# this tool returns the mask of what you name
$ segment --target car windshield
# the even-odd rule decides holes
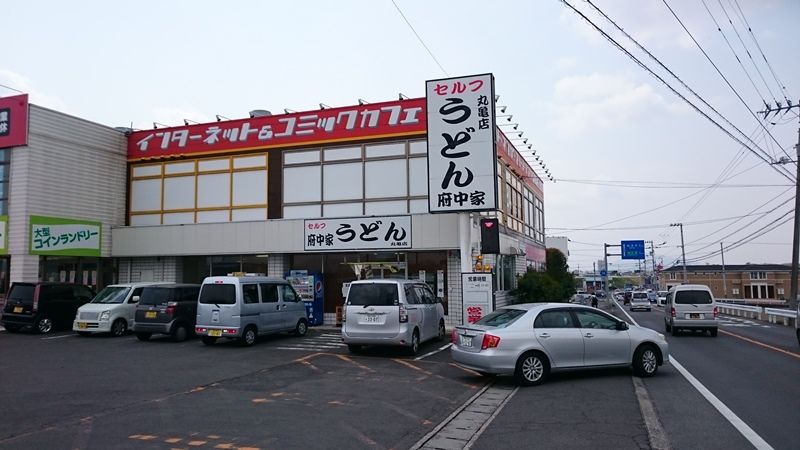
[[[109,286],[105,288],[92,299],[91,303],[108,304],[116,304],[123,303],[125,299],[130,291],[130,287]]]
[[[646,300],[647,298],[647,294],[645,293],[634,293],[633,295],[633,299],[636,300]]]
[[[199,303],[204,304],[236,304],[236,294],[235,290],[236,286],[233,284],[204,284],[200,292],[199,299]],[[256,303],[258,301],[256,293]]]
[[[675,297],[675,304],[711,304],[713,300],[709,292],[702,290],[684,290],[676,292]]]
[[[17,300],[29,304],[33,302],[33,298],[35,289],[35,286],[31,284],[16,284],[12,286],[8,299]]]
[[[499,328],[503,328],[508,326],[528,311],[523,310],[514,309],[499,309],[479,319],[475,324],[478,325],[490,326]]]
[[[396,284],[382,283],[370,283],[368,284],[352,284],[349,289],[347,300],[347,305],[368,306],[388,306],[399,304],[398,293],[398,289]]]
[[[668,293],[668,291],[659,291],[658,294],[659,297],[666,297]]]
[[[173,288],[147,287],[144,288],[140,297],[140,304],[145,305],[158,305],[165,304],[171,300]]]

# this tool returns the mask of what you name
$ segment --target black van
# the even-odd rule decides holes
[[[145,287],[142,291],[136,309],[133,330],[139,340],[146,341],[155,333],[166,334],[170,335],[174,341],[179,342],[185,340],[189,335],[194,333],[197,311],[197,304],[200,288],[200,284],[177,284],[173,285],[162,285]]]
[[[31,326],[34,332],[41,333],[49,333],[57,327],[70,326],[75,317],[78,308],[92,299],[95,294],[89,287],[77,284],[50,282],[16,282],[11,285],[2,314],[2,325],[10,332],[16,332],[25,327]]]

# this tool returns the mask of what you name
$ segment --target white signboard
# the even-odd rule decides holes
[[[496,161],[494,79],[492,74],[426,81],[427,116],[429,211],[435,213],[493,210],[497,209],[496,174]]]
[[[304,220],[304,247],[305,251],[336,250],[383,249],[411,249],[411,216],[386,216],[384,217],[369,217]]]
[[[474,273],[462,273],[463,313],[463,324],[470,324],[476,322],[489,313],[493,312],[493,285],[491,273],[476,272]]]

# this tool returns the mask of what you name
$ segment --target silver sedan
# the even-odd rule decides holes
[[[580,305],[560,303],[533,303],[502,307],[473,324],[456,327],[452,333],[451,355],[457,364],[485,375],[514,375],[522,385],[536,385],[544,382],[551,371],[623,366],[632,367],[636,375],[643,377],[653,376],[660,365],[669,361],[669,350],[664,335],[650,329],[628,324],[598,309]]]

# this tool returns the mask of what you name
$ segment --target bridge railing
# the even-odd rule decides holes
[[[785,326],[794,326],[798,318],[797,312],[789,309],[773,308],[735,304],[730,304],[718,301],[717,306],[722,314],[767,321],[776,324],[782,324]]]

